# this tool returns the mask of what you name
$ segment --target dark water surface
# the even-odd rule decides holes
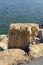
[[[13,23],[18,22],[30,22],[34,23],[32,22],[39,23],[43,23],[43,0],[0,0],[0,33],[6,33],[8,31],[8,27],[11,22],[15,22]]]

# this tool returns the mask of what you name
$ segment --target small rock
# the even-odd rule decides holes
[[[8,38],[7,35],[3,34],[1,35],[0,36],[0,41],[3,42],[8,42]]]
[[[39,46],[35,44],[34,44],[29,47],[30,49],[30,55],[35,58],[37,58],[41,56],[41,50]]]

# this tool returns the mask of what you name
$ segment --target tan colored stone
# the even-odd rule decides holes
[[[37,58],[41,56],[43,56],[43,43],[40,43],[36,44],[30,45],[29,49],[30,47],[30,55],[35,58]]]
[[[41,50],[39,46],[35,44],[36,45],[32,45],[28,48],[30,48],[30,55],[35,58],[37,58],[41,56]]]
[[[0,52],[0,60],[1,58],[0,62],[1,64],[0,65],[4,65],[7,64],[5,65],[9,64],[7,65],[18,63],[22,63],[26,61],[29,61],[30,60],[26,53],[22,50],[20,49],[10,49]]]
[[[9,49],[10,47],[14,48],[15,47],[19,48],[24,47],[22,46],[26,43],[30,43],[31,28],[33,26],[37,26],[38,28],[38,24],[33,24],[29,23],[31,24],[27,23],[22,23],[24,24],[20,23],[17,23],[13,24],[14,23],[10,24],[9,33],[9,40],[8,45]]]
[[[4,49],[8,49],[8,43],[2,42],[0,42],[0,47]]]
[[[20,25],[12,24],[10,25],[9,34],[9,41],[8,46],[14,48],[14,47],[21,48],[22,47],[24,43],[28,43],[29,42],[29,38],[28,35],[29,37],[29,32],[27,27],[26,27],[21,24],[21,27]]]
[[[39,43],[38,45],[43,52],[43,43]]]
[[[41,51],[41,56],[43,56],[43,43],[39,43],[38,46],[40,47]]]
[[[8,43],[8,39],[7,35],[3,34],[1,35],[0,36],[0,42],[3,42]]]

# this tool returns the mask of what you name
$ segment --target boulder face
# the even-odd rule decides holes
[[[43,43],[39,43],[38,45],[40,48],[42,52],[42,56],[43,54]]]
[[[1,61],[0,59],[0,65],[16,65],[16,62],[18,64],[19,63],[23,63],[30,60],[28,56],[23,50],[19,49],[7,49],[9,50],[1,51],[0,53],[0,57]]]
[[[43,56],[43,44],[41,43],[37,44],[34,44],[29,46],[30,50],[30,55],[35,58],[37,58],[41,56]]]
[[[30,55],[35,58],[37,58],[41,56],[40,51],[41,51],[39,47],[40,46],[35,45],[31,45],[30,48]]]
[[[11,25],[13,24],[10,25],[9,34],[9,40],[8,47],[11,48],[9,47],[14,48],[15,47],[20,48],[24,46],[21,46],[25,43],[28,43],[29,39],[28,40],[29,31],[27,31],[27,27],[21,26],[21,27],[15,24]]]
[[[8,48],[24,48],[25,45],[27,45],[29,46],[30,42],[31,30],[32,25],[33,26],[37,26],[38,29],[38,24],[30,24],[26,23],[22,24],[21,22],[21,24],[19,23],[17,24],[10,24],[9,33],[9,39],[8,44]],[[26,47],[27,47],[28,46],[26,46]]]

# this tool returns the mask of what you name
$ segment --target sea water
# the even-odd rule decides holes
[[[23,23],[28,23],[26,22],[31,23],[35,23],[42,24],[43,22],[43,0],[0,0],[0,34],[3,33],[7,33],[9,26],[10,23],[18,23],[22,22]]]

